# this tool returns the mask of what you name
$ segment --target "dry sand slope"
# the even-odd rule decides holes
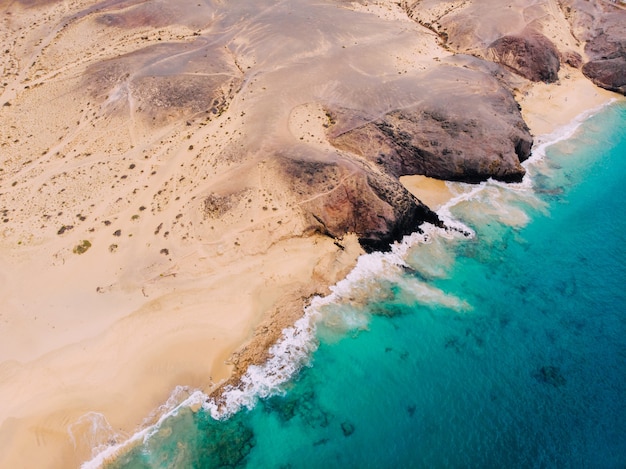
[[[480,168],[468,179],[487,178],[486,166],[505,179],[511,167],[520,178],[519,160],[527,157],[523,143],[611,96],[584,79],[578,67],[587,59],[584,43],[593,37],[571,6],[540,0],[443,2],[431,0],[413,2],[277,1],[75,1],[1,0],[0,178],[0,467],[75,467],[90,457],[92,448],[138,428],[178,384],[211,391],[254,361],[263,361],[268,346],[300,315],[306,300],[345,276],[363,250],[380,247],[436,217],[397,181],[416,166],[406,162],[416,154],[430,162],[418,176],[403,179],[412,194],[435,209],[450,196],[443,182],[429,178],[429,169],[454,154],[453,179],[464,179],[466,166]],[[518,51],[489,47],[506,34],[529,36],[542,49],[541,67],[555,67],[551,46],[557,53],[557,84],[531,83],[519,68]],[[499,130],[502,144],[496,159],[480,152],[500,111],[512,122]],[[426,151],[419,147],[420,119],[425,113],[443,126]],[[449,127],[459,130],[479,99],[484,105],[460,148]],[[94,433],[83,423],[91,411],[105,417],[112,429]],[[599,2],[591,12],[594,18],[623,11]],[[446,137],[451,147],[439,155],[434,141]],[[529,133],[512,97],[521,102]]]

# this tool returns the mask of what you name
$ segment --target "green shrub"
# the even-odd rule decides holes
[[[82,254],[88,250],[91,246],[91,242],[87,240],[83,240],[80,244],[74,247],[73,252],[76,254]]]

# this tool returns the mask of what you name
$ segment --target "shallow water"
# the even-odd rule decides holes
[[[626,276],[626,215],[620,186],[626,170],[626,106],[622,101],[586,121],[574,137],[549,147],[545,158],[531,164],[532,185],[517,188],[488,183],[450,211],[477,233],[472,239],[435,236],[403,253],[409,268],[390,269],[384,278],[378,278],[378,287],[355,293],[353,299],[326,306],[317,333],[320,343],[310,366],[285,386],[286,394],[263,399],[251,410],[242,410],[226,421],[214,421],[207,409],[194,413],[185,408],[162,424],[159,431],[108,468],[233,467],[578,467],[626,467],[626,294],[623,287]]]

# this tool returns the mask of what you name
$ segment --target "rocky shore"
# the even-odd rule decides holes
[[[626,91],[626,12],[620,4],[595,0],[441,1],[304,1],[161,2],[76,0],[71,2],[24,0],[2,3],[0,117],[0,339],[0,467],[75,467],[91,456],[94,447],[121,440],[162,404],[177,384],[217,393],[227,383],[234,384],[250,364],[264,362],[268,348],[300,316],[309,299],[347,275],[361,253],[382,250],[426,223],[442,225],[428,194],[435,181],[520,181],[536,135]],[[97,430],[76,424],[96,411],[104,419]],[[426,178],[405,186],[400,178],[415,175]]]

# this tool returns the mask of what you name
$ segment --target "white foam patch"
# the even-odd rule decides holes
[[[549,172],[545,164],[546,148],[572,137],[583,122],[599,112],[617,100],[613,99],[608,102],[581,114],[568,124],[559,128],[550,134],[539,136],[536,141],[530,157],[522,165],[527,171],[522,181],[518,183],[507,183],[491,179],[476,185],[454,182],[447,182],[448,187],[454,196],[437,211],[438,216],[450,228],[466,233],[470,237],[476,236],[474,231],[451,214],[451,209],[466,202],[480,202],[489,206],[488,215],[493,215],[501,222],[510,226],[522,226],[528,223],[529,219],[527,213],[523,210],[515,207],[510,204],[514,196],[521,197],[524,203],[536,209],[542,209],[546,205],[534,193],[533,176],[540,171],[544,173]],[[499,193],[493,192],[494,188],[500,189]]]
[[[317,349],[317,341],[315,335],[316,311],[311,305],[302,317],[291,327],[284,330],[281,339],[269,349],[270,358],[263,365],[251,365],[243,376],[237,386],[228,386],[218,400],[208,400],[202,405],[214,419],[226,419],[244,407],[250,409],[254,406],[259,398],[264,398],[284,392],[282,386],[304,366],[309,362],[312,352]]]
[[[109,423],[103,414],[96,412],[88,412],[80,417],[77,421],[68,426],[68,432],[73,446],[75,450],[88,449],[92,449],[92,454],[96,454],[107,447],[120,441],[126,439],[121,434],[117,433]]]
[[[531,155],[522,165],[527,171],[527,176],[523,179],[531,181],[533,172],[534,166],[542,165],[546,155],[546,149],[551,146],[560,142],[571,138],[580,127],[582,123],[618,100],[614,98],[607,102],[584,112],[577,116],[572,122],[557,129],[553,132],[549,134],[538,136],[532,150]]]
[[[412,269],[424,278],[428,279],[445,278],[456,260],[454,253],[450,248],[450,244],[442,237],[433,237],[432,241],[420,245],[419,249],[412,249],[407,254],[406,261]]]
[[[180,410],[184,408],[198,408],[207,400],[207,395],[198,390],[190,392],[187,398],[161,415],[155,423],[136,432],[129,438],[120,443],[113,444],[109,445],[104,448],[100,447],[95,448],[95,456],[90,460],[81,465],[81,469],[96,469],[101,468],[104,464],[113,460],[120,455],[126,452],[136,446],[144,443],[159,430],[162,424],[169,418],[177,415]],[[179,386],[171,395],[176,395],[181,391]]]
[[[435,306],[442,306],[458,312],[468,311],[472,308],[468,303],[433,286],[423,281],[416,279],[405,277],[398,282],[404,295],[401,301],[407,303],[409,299],[409,295],[417,304],[430,307]]]
[[[258,399],[284,393],[284,384],[296,375],[302,367],[308,364],[313,351],[318,348],[317,327],[328,316],[325,309],[333,305],[358,302],[364,297],[371,301],[378,294],[376,290],[382,280],[399,281],[404,268],[408,267],[405,260],[408,250],[417,243],[429,242],[432,236],[439,235],[451,236],[449,231],[428,224],[423,226],[423,233],[415,233],[394,244],[390,252],[384,253],[377,252],[361,256],[356,266],[347,277],[331,288],[332,293],[325,297],[316,297],[306,309],[303,317],[293,326],[284,330],[282,338],[270,350],[270,359],[262,365],[251,365],[238,384],[227,388],[218,401],[207,401],[203,407],[216,419],[227,418],[245,407],[249,409],[255,406]],[[420,287],[426,304],[434,304],[438,301],[442,304],[457,310],[467,309],[467,305],[461,301],[423,283]],[[350,329],[366,327],[367,322],[352,309],[352,313],[342,317],[330,314],[329,321],[336,327]]]

